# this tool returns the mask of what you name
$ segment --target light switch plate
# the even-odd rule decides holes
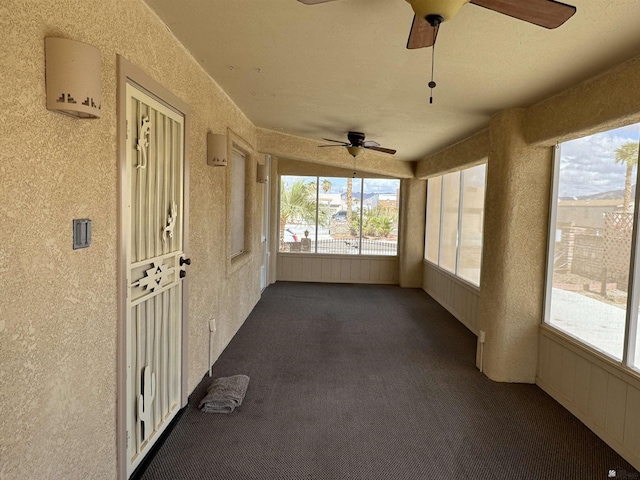
[[[73,219],[73,249],[88,248],[91,242],[91,219]]]

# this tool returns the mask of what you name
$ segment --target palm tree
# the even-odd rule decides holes
[[[328,226],[330,215],[331,217],[331,206],[330,208],[331,201],[327,200],[326,204],[319,205],[319,209],[318,210],[320,219],[319,217],[318,222],[324,226]],[[321,184],[323,192],[326,195],[332,187],[332,182],[327,178],[323,178]]]
[[[632,175],[633,167],[638,164],[638,160],[639,146],[638,142],[627,142],[615,150],[615,162],[618,164],[626,164],[626,171],[624,195],[623,206],[623,213],[629,213],[632,185]]]
[[[322,187],[323,191],[325,194],[330,190],[332,186],[332,182],[326,178],[325,177],[322,181]]]
[[[316,207],[315,198],[316,184],[312,182],[305,183],[303,179],[295,181],[289,188],[285,188],[285,183],[281,181],[280,202],[280,242],[281,250],[284,246],[284,235],[286,223],[290,221],[295,221],[311,223],[315,223],[316,219]]]

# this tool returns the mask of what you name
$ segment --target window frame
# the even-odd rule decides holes
[[[446,173],[442,176],[441,205],[440,223],[439,236],[440,234],[439,245],[438,266],[445,271],[457,277],[460,245],[460,232],[459,228],[460,224],[461,192],[461,186],[462,170],[457,170]],[[450,219],[445,214],[447,202],[446,203],[447,195],[455,195],[455,200],[457,203],[455,222]],[[448,234],[453,231],[455,225],[455,237],[452,245],[448,242],[443,242],[444,234]],[[449,192],[452,181],[457,188]],[[445,254],[446,266],[443,265],[443,251]],[[451,269],[449,263],[450,259],[452,262]],[[453,177],[457,173],[457,178]],[[446,225],[447,229],[442,228]],[[453,253],[450,249],[454,249]],[[446,180],[451,179],[451,181]]]
[[[456,270],[456,277],[479,288],[483,259],[484,233],[485,210],[488,162],[483,162],[461,170],[459,203],[458,246],[458,250]],[[465,216],[464,212],[465,208],[465,182],[468,182],[468,171],[481,166],[484,166],[484,192],[482,206],[482,242],[479,263],[478,285],[471,280],[462,276],[460,272],[461,266],[461,262],[463,258],[462,252],[465,245],[463,241],[463,235],[466,231],[464,220]]]
[[[425,236],[423,256],[423,260],[466,285],[472,288],[479,290],[481,285],[481,276],[483,260],[484,244],[484,225],[486,217],[485,213],[488,160],[484,161],[458,169],[435,175],[427,179],[427,182],[439,179],[440,185],[439,212],[438,232],[437,233],[438,244],[437,253],[438,258],[436,262],[427,257],[429,249],[429,216],[431,212],[429,198],[429,187],[427,183],[427,192],[425,222]],[[482,239],[480,263],[480,273],[478,276],[478,285],[459,274],[461,252],[461,238],[463,215],[465,172],[471,169],[483,165],[485,166],[484,175],[484,192],[482,208],[483,209],[482,220]],[[449,175],[454,173],[459,173],[458,184],[458,197],[457,220],[456,242],[455,263],[453,271],[441,265],[443,244],[442,240],[445,197],[445,176]]]
[[[551,306],[554,272],[555,244],[557,225],[561,153],[560,142],[553,147],[552,179],[550,188],[546,263],[543,313],[542,324],[558,334],[569,338],[577,345],[636,376],[640,376],[640,364],[634,366],[638,329],[638,322],[640,303],[640,244],[638,238],[639,218],[640,220],[639,208],[634,208],[629,271],[627,300],[625,315],[625,326],[622,358],[618,359],[608,352],[588,343],[583,339],[564,330],[551,323]],[[636,188],[634,200],[636,205],[640,205],[640,188]],[[637,168],[635,177],[636,185],[640,179],[640,168]],[[603,133],[614,129],[610,129],[599,133]],[[590,135],[575,138],[583,138]]]
[[[356,257],[395,258],[399,257],[399,252],[401,240],[401,191],[402,185],[400,179],[389,177],[354,177],[323,175],[286,174],[278,174],[278,232],[280,229],[280,218],[282,182],[284,177],[291,177],[315,179],[316,186],[315,205],[315,232],[314,236],[316,248],[316,251],[303,252],[308,255],[315,255],[327,257],[332,256],[337,257],[341,256]],[[318,221],[320,205],[320,196],[321,180],[327,178],[346,179],[350,178],[360,182],[358,196],[353,195],[353,201],[359,205],[359,225],[357,253],[323,253],[317,251],[318,246]],[[395,243],[395,253],[391,255],[384,254],[362,253],[364,206],[363,208],[366,181],[372,179],[382,179],[396,181],[398,182],[396,202],[397,202],[397,213],[398,217],[397,222],[397,239]],[[300,255],[300,253],[280,250],[280,243],[278,240],[277,254],[294,255]]]
[[[225,192],[223,204],[225,207],[224,234],[226,265],[226,276],[229,277],[249,263],[252,257],[255,222],[256,182],[250,179],[255,179],[257,159],[254,147],[243,138],[232,130],[227,129],[227,149],[229,162],[233,162],[233,151],[235,150],[241,153],[245,159],[245,171],[244,218],[244,239],[242,252],[232,256],[231,232],[232,224],[232,191],[233,187],[231,165],[224,167],[224,178]]]
[[[430,178],[427,181],[427,195],[425,219],[425,245],[423,258],[431,263],[435,265],[439,265],[440,249],[441,212],[442,206],[442,175],[438,175]],[[437,206],[438,219],[433,223],[438,225],[437,235],[433,235],[437,238],[437,246],[433,248],[436,259],[434,260],[428,257],[429,253],[429,229],[430,225],[429,221],[433,206],[430,201],[431,199],[430,195],[429,182],[437,179],[439,184],[437,187],[440,191],[439,194],[434,197],[438,201]],[[436,212],[435,208],[432,212]]]
[[[247,250],[246,246],[247,242],[246,228],[247,212],[247,175],[248,155],[234,145],[232,149],[231,161],[229,166],[231,179],[230,182],[231,187],[230,196],[230,236],[229,253],[231,260],[245,253]],[[236,209],[238,197],[235,192],[240,182],[242,183],[242,211]],[[242,158],[243,165],[242,172],[243,176],[242,179],[236,179],[235,175],[240,172],[236,166],[237,157]],[[241,217],[242,224],[240,229],[235,228],[234,221],[240,221],[237,217]],[[234,234],[237,230],[241,230],[242,238],[234,238]],[[242,245],[241,250],[235,251],[235,245],[240,243],[241,240]]]

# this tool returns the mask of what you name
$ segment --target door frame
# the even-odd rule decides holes
[[[268,174],[267,181],[264,185],[263,198],[263,211],[262,220],[261,243],[262,255],[261,276],[261,293],[270,285],[269,277],[271,250],[271,239],[270,235],[271,227],[270,223],[271,219],[271,213],[270,209],[271,201],[271,156],[268,154],[264,154],[264,164]],[[263,276],[262,268],[264,268],[264,285],[262,285],[262,274]]]
[[[189,250],[189,150],[190,110],[188,105],[123,57],[117,54],[117,106],[116,110],[118,171],[117,180],[118,213],[116,222],[118,234],[117,261],[117,305],[118,309],[116,355],[117,366],[116,421],[117,479],[127,479],[127,454],[126,381],[127,377],[126,340],[126,322],[127,268],[125,251],[128,235],[122,227],[126,204],[127,167],[126,162],[127,129],[126,118],[126,84],[131,84],[170,108],[184,116],[184,206],[183,227],[184,231],[183,248],[184,255],[188,258]],[[182,280],[181,377],[181,399],[180,408],[186,406],[188,398],[187,390],[188,358],[188,304],[189,276]]]

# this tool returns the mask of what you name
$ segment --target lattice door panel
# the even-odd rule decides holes
[[[605,224],[604,243],[604,264],[607,270],[607,274],[608,278],[614,278],[620,281],[627,281],[629,270],[629,258],[631,250],[631,244],[633,228],[633,213],[615,213],[604,213]]]

